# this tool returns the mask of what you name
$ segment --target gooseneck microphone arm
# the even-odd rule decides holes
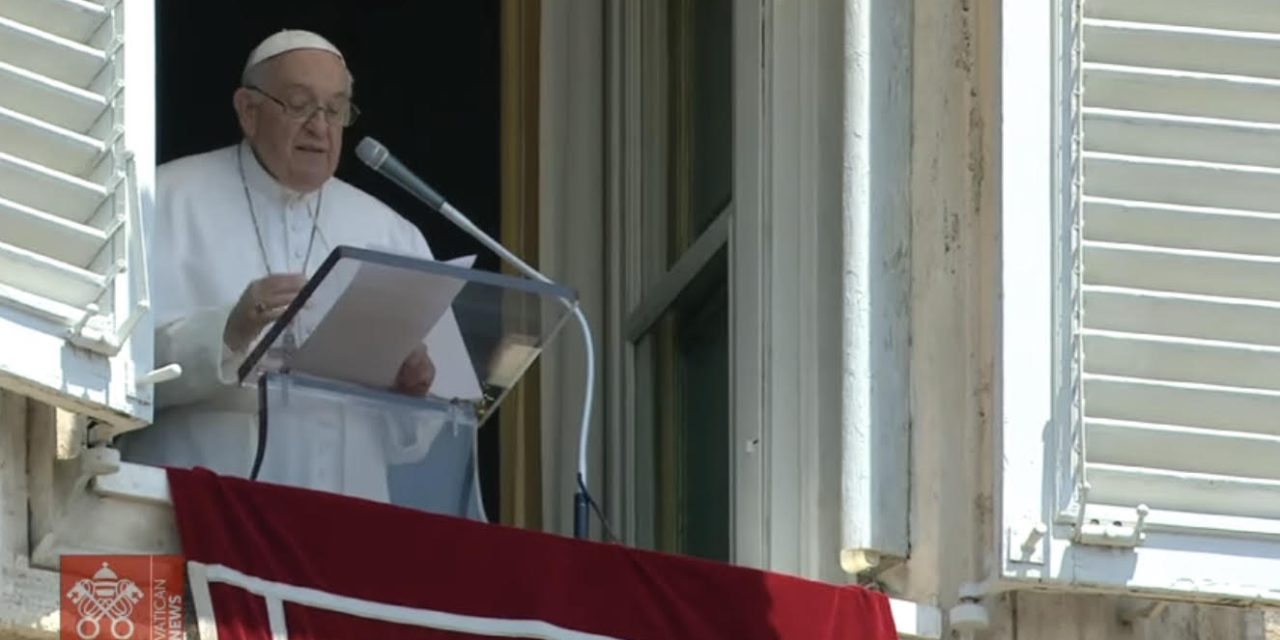
[[[552,280],[526,263],[496,240],[477,227],[464,215],[445,200],[442,196],[390,154],[386,147],[373,138],[365,137],[356,147],[356,155],[361,161],[434,209],[529,278],[551,284]],[[589,534],[589,495],[587,487],[588,469],[587,452],[594,395],[595,369],[595,355],[593,339],[589,324],[579,304],[575,301],[561,298],[561,302],[568,308],[577,320],[582,332],[586,356],[586,379],[579,435],[576,487],[574,499],[574,537],[585,539]]]

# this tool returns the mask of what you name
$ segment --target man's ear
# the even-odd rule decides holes
[[[236,112],[238,121],[243,133],[246,137],[252,137],[256,131],[258,114],[255,96],[247,89],[242,87],[237,89],[233,95],[233,105]]]

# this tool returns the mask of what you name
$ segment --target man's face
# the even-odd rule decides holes
[[[270,173],[286,187],[308,193],[319,188],[336,170],[342,145],[343,123],[325,111],[345,111],[350,102],[350,77],[341,59],[331,53],[319,50],[297,50],[284,53],[264,63],[267,67],[254,89],[241,88],[236,92],[235,105],[245,135]],[[310,117],[299,115],[303,111]]]

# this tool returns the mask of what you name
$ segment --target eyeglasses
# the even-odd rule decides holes
[[[246,85],[246,89],[259,93],[279,105],[288,118],[301,122],[307,122],[319,112],[323,112],[328,123],[349,127],[356,121],[360,113],[359,109],[353,104],[349,102],[335,106],[331,105],[325,105],[313,100],[302,102],[287,102],[276,97],[256,86]]]

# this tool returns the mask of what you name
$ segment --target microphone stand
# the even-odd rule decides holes
[[[594,394],[595,356],[591,329],[579,303],[561,299],[561,303],[568,307],[580,326],[584,340],[586,372],[586,384],[578,451],[578,461],[574,499],[574,538],[585,539],[589,536],[589,504],[587,484],[587,451],[591,412]],[[456,225],[529,277],[552,285],[553,281],[532,267],[472,223],[468,218],[445,200],[437,210]]]
[[[382,174],[444,216],[451,222],[530,278],[546,283],[554,283],[551,279],[529,265],[496,240],[479,228],[428,185],[419,179],[391,157],[384,145],[366,136],[357,147],[357,156],[376,171]],[[561,298],[560,302],[568,308],[577,321],[582,331],[585,351],[586,380],[580,428],[574,506],[574,537],[580,539],[589,538],[589,511],[590,501],[587,483],[588,473],[587,450],[589,438],[591,413],[594,397],[595,355],[592,331],[579,303]],[[392,166],[384,168],[389,160]]]

